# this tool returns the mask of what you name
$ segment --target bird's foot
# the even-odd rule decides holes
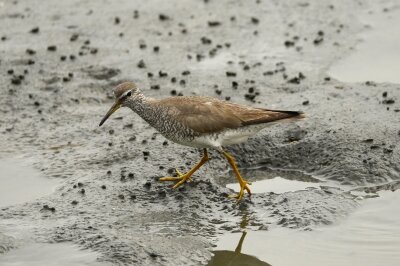
[[[251,191],[248,185],[251,185],[251,183],[249,183],[245,180],[243,179],[240,183],[240,190],[238,194],[236,195],[232,195],[228,197],[237,199],[237,203],[238,202],[242,199],[244,195],[244,191],[246,190],[250,197],[251,195]]]
[[[176,173],[177,173],[177,177],[165,177],[158,179],[161,181],[179,181],[172,187],[175,189],[177,188],[187,181],[187,180],[192,181],[191,176],[192,174],[188,172],[188,173],[183,174],[177,169],[175,169]]]

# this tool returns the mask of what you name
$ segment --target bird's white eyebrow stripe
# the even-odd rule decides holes
[[[130,92],[132,92],[132,90],[129,90],[125,92],[119,97],[122,98],[126,97],[126,95]]]

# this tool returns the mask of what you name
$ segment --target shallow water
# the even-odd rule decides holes
[[[5,207],[11,205],[23,203],[52,193],[59,182],[42,176],[40,172],[32,167],[30,163],[20,158],[7,158],[5,159],[0,159],[0,207]]]
[[[97,253],[83,250],[80,250],[78,246],[67,243],[48,244],[40,243],[32,243],[34,244],[29,244],[20,248],[12,250],[3,255],[0,255],[0,265],[5,266],[40,266],[44,265],[53,266],[100,266],[105,264],[97,262],[96,259],[100,256]]]
[[[273,192],[279,194],[281,193],[306,189],[310,187],[314,187],[319,188],[319,183],[315,183],[293,180],[289,180],[278,176],[274,178],[251,182],[251,193],[258,193]],[[232,189],[238,193],[240,188],[238,183],[226,184],[228,188]]]
[[[318,265],[351,265],[376,266],[380,265],[391,266],[399,265],[400,259],[400,191],[390,192],[380,192],[380,197],[364,200],[359,208],[341,222],[331,226],[322,227],[312,231],[300,231],[281,228],[270,231],[248,231],[243,241],[240,252],[234,252],[243,236],[242,233],[230,233],[222,236],[219,240],[217,247],[214,252],[216,256],[209,265],[233,265],[269,265],[279,266],[294,265],[298,266],[305,265],[309,266]],[[244,264],[243,259],[248,259],[251,255],[252,264]]]
[[[343,82],[363,82],[367,81],[384,82],[400,83],[400,55],[399,51],[400,41],[400,9],[387,12],[377,11],[377,13],[368,14],[361,18],[361,20],[372,27],[361,34],[362,40],[349,55],[335,63],[328,72],[329,75]]]

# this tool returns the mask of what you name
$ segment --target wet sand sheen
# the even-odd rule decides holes
[[[311,232],[291,230],[281,228],[270,231],[249,231],[242,245],[242,253],[256,257],[261,261],[280,266],[291,265],[367,265],[397,265],[400,260],[400,208],[400,191],[381,193],[379,198],[368,199],[363,202],[361,207],[343,221],[335,225],[317,229]],[[227,234],[221,237],[216,250],[235,250],[241,234]],[[229,265],[241,265],[235,262]]]
[[[29,201],[49,194],[54,191],[55,187],[60,183],[56,180],[49,179],[44,177],[27,162],[23,159],[11,158],[0,159],[0,207],[4,207]]]

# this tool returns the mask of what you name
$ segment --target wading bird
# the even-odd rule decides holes
[[[177,177],[162,177],[159,181],[178,181],[172,188],[177,188],[188,180],[191,180],[191,176],[205,163],[209,160],[207,148],[215,149],[222,153],[234,171],[240,186],[240,193],[234,197],[241,200],[246,190],[250,196],[251,192],[247,182],[241,175],[233,157],[223,147],[244,142],[249,138],[273,122],[290,119],[295,120],[303,117],[302,112],[272,110],[245,106],[209,97],[195,96],[183,96],[171,97],[159,100],[147,97],[131,82],[126,82],[116,86],[113,90],[116,101],[101,121],[99,127],[116,111],[121,107],[129,107],[165,137],[174,142],[183,145],[203,149],[204,153],[201,159],[194,167],[184,174],[177,170]]]

